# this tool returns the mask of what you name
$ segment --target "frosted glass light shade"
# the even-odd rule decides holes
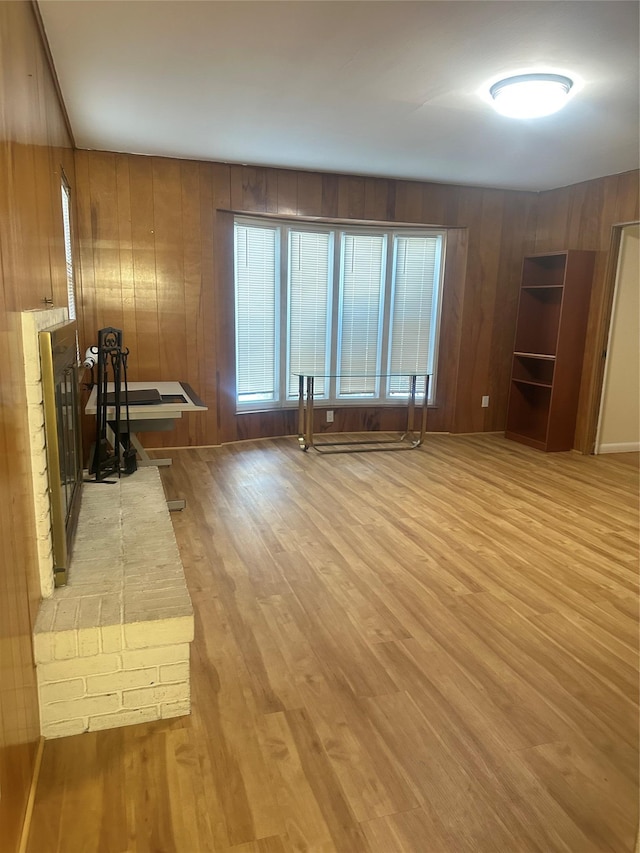
[[[517,75],[501,80],[491,86],[490,93],[497,111],[506,116],[523,119],[541,117],[557,112],[567,103],[569,93],[573,85],[573,80],[563,75],[543,73]]]

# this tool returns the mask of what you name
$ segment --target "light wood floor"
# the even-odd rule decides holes
[[[638,468],[614,457],[540,453],[493,436],[429,436],[422,450],[404,453],[319,455],[299,452],[294,439],[279,439],[212,449],[174,452],[174,467],[165,473],[168,492],[187,497],[188,508],[173,518],[196,613],[196,640],[192,653],[193,715],[188,718],[46,742],[29,853],[120,853],[124,851],[275,853],[294,851],[411,853],[584,853],[632,851],[636,832],[638,789]]]

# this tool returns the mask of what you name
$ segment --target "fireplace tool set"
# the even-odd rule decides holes
[[[110,475],[132,474],[137,469],[136,452],[130,439],[129,400],[127,377],[127,361],[130,350],[123,348],[122,330],[108,327],[98,330],[98,345],[90,348],[87,352],[85,364],[93,369],[94,360],[97,370],[97,406],[95,442],[91,449],[89,461],[89,473],[95,476],[95,482],[105,481]],[[108,408],[114,411],[113,418],[108,415]],[[125,416],[123,429],[121,423],[123,409]],[[108,385],[111,381],[114,391],[108,391]],[[108,431],[112,434],[112,441],[108,440]]]

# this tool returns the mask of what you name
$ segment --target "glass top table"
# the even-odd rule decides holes
[[[430,373],[309,373],[293,372],[299,383],[298,412],[298,442],[301,450],[306,451],[311,448],[319,452],[327,452],[401,450],[415,449],[423,443],[426,430],[427,406],[429,393]],[[399,437],[385,438],[350,439],[316,442],[314,431],[314,409],[316,389],[320,385],[323,398],[326,380],[332,382],[339,381],[343,389],[349,387],[351,380],[356,380],[358,385],[362,388],[362,380],[376,388],[380,380],[392,381],[397,380],[399,403],[406,399],[407,411],[406,429]],[[346,397],[337,403],[348,407],[351,401]],[[358,396],[358,406],[367,401],[366,397]],[[419,417],[419,422],[417,430],[415,424]]]

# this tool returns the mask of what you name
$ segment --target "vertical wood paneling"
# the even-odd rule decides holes
[[[201,217],[202,207],[200,197],[200,172],[198,164],[184,160],[181,164],[181,197],[183,241],[184,316],[181,318],[183,331],[185,351],[185,381],[196,385],[200,374],[200,364],[204,361],[206,345],[205,340],[202,276]],[[204,436],[202,415],[192,418],[183,418],[181,425],[180,444],[188,445],[203,443],[198,436]]]
[[[480,235],[482,284],[479,315],[483,322],[474,357],[473,366],[470,370],[472,377],[471,385],[472,399],[469,401],[473,426],[471,431],[482,431],[487,429],[489,409],[481,409],[481,397],[477,393],[478,388],[484,387],[489,395],[491,376],[495,367],[491,359],[491,347],[496,321],[496,312],[501,307],[504,294],[509,290],[509,281],[502,280],[499,275],[501,252],[497,252],[491,247],[503,245],[503,228],[507,228],[505,213],[505,192],[487,190],[483,193]],[[477,324],[478,315],[471,318],[471,325]]]
[[[77,225],[80,236],[78,241],[79,251],[79,288],[76,284],[79,310],[79,333],[81,349],[93,344],[93,331],[98,328],[97,303],[95,296],[95,266],[93,262],[93,242],[91,230],[91,196],[89,186],[89,175],[90,161],[89,152],[75,151],[76,204],[75,208]]]
[[[215,381],[215,396],[204,398],[210,408],[207,421],[209,428],[207,443],[216,444],[222,442],[221,424],[223,407],[223,384],[228,381],[228,372],[223,371],[220,360],[220,338],[223,328],[220,320],[224,311],[228,309],[228,299],[223,298],[218,282],[229,280],[233,273],[232,266],[223,267],[224,262],[230,263],[232,258],[227,258],[228,246],[228,236],[220,226],[219,221],[231,222],[230,217],[226,214],[217,213],[221,210],[229,210],[231,203],[230,167],[222,164],[212,164],[212,193],[214,208],[211,212],[210,226],[213,237],[213,254],[212,265],[213,277],[207,280],[205,284],[206,298],[205,305],[208,310],[207,330],[208,338],[207,351],[211,361],[204,378],[205,383]],[[279,202],[279,172],[274,172],[275,182],[276,206]],[[211,424],[215,424],[215,430],[211,429]],[[229,371],[233,369],[230,364]]]
[[[173,375],[176,379],[186,375],[186,354],[184,255],[184,240],[182,217],[182,187],[181,162],[160,158],[153,158],[153,192],[155,249],[159,342],[159,369],[162,376]],[[190,334],[194,333],[194,318],[189,318]],[[180,443],[181,423],[174,439]]]
[[[273,413],[254,417],[234,415],[232,235],[227,217],[215,211],[235,210],[358,220],[425,223],[456,229],[454,262],[449,261],[444,295],[438,408],[431,413],[430,428],[463,432],[504,429],[517,295],[522,257],[544,239],[561,249],[570,238],[582,249],[603,237],[601,208],[620,209],[621,191],[637,203],[637,195],[618,177],[557,192],[557,196],[360,177],[154,159],[151,181],[149,159],[129,154],[131,214],[135,288],[135,316],[140,378],[184,378],[176,373],[182,370],[210,407],[210,412],[191,423],[183,422],[175,432],[145,437],[147,444],[208,444],[275,433],[291,426],[290,419]],[[345,420],[344,411],[336,422],[353,430],[362,425],[359,414]],[[105,206],[92,168],[93,208]],[[100,153],[79,152],[78,158],[99,159]],[[205,179],[206,191],[195,179],[195,167]],[[490,394],[490,408],[481,409],[482,395]],[[108,175],[103,176],[107,198],[110,192]],[[194,261],[200,245],[201,269]],[[170,336],[172,357],[166,344]],[[464,241],[457,229],[465,229]],[[169,286],[169,278],[180,287]]]
[[[235,166],[230,166],[231,192],[231,205],[234,210],[243,211],[245,210],[262,213],[267,211],[267,186],[265,170],[253,167]]]
[[[305,216],[322,216],[322,175],[314,173],[301,172],[298,177],[298,215]]]
[[[428,413],[428,428],[435,431],[449,431],[456,412],[459,363],[457,355],[460,351],[462,328],[462,315],[464,299],[468,241],[468,229],[449,229],[447,236],[445,267],[445,282],[442,297],[436,392],[436,407]]]
[[[133,246],[131,228],[131,189],[128,157],[121,155],[115,155],[116,199],[120,273],[120,285],[122,305],[122,327],[124,344],[130,351],[128,362],[128,370],[135,376],[138,372],[138,349],[130,347],[129,343],[137,339],[136,308],[133,267]]]
[[[321,216],[331,218],[337,217],[338,213],[338,177],[334,175],[322,175],[322,209]]]
[[[4,2],[0,4],[0,365],[0,538],[2,545],[0,552],[0,851],[11,853],[17,848],[33,772],[39,733],[38,706],[31,636],[40,597],[29,456],[20,318],[20,311],[42,308],[42,297],[53,297],[59,305],[66,305],[66,280],[60,188],[62,165],[73,188],[75,181],[73,155],[31,4],[26,2]]]
[[[396,221],[464,226],[468,235],[454,234],[443,302],[438,406],[430,416],[432,429],[468,431],[487,428],[487,410],[480,410],[480,396],[489,390],[492,376],[509,374],[505,365],[496,370],[492,358],[507,359],[511,329],[502,337],[495,334],[495,317],[509,301],[510,288],[517,294],[517,280],[509,263],[506,278],[500,260],[503,241],[515,259],[522,255],[526,217],[512,229],[510,209],[519,202],[528,211],[535,195],[380,179],[165,160],[129,155],[132,254],[134,275],[136,343],[139,378],[189,379],[211,409],[197,420],[185,419],[173,433],[144,436],[146,444],[211,444],[296,428],[291,418],[273,414],[256,417],[234,415],[232,232],[229,217],[214,211],[230,209],[262,213],[275,208],[280,215],[301,215],[376,221]],[[94,223],[103,238],[109,233],[120,240],[110,218],[111,176],[103,170],[100,153],[78,152],[79,161],[97,159],[96,168],[91,167],[91,210],[107,212],[107,223]],[[343,428],[358,429],[368,416],[362,411],[347,417],[343,411],[335,421]],[[386,428],[401,427],[402,414],[385,414]],[[503,421],[506,399],[503,394],[491,423]],[[201,197],[201,183],[195,180],[194,168],[207,175],[208,187]],[[123,231],[124,257],[128,257],[128,230]],[[202,268],[194,261],[200,245]],[[104,181],[105,200],[95,177]],[[94,255],[106,249],[94,246]],[[88,315],[97,313],[88,305]]]
[[[359,177],[339,176],[338,181],[338,217],[346,219],[365,219],[365,179]]]
[[[639,216],[638,201],[639,172],[634,171],[616,176],[611,176],[543,193],[539,195],[535,247],[538,253],[563,249],[580,249],[596,251],[596,259],[591,297],[574,447],[584,452],[591,452],[590,435],[594,414],[599,404],[599,384],[603,317],[607,316],[611,293],[605,290],[605,275],[610,259],[609,255],[613,224],[637,221]]]
[[[216,354],[217,343],[215,317],[215,289],[209,284],[215,280],[215,230],[214,223],[216,204],[214,200],[214,183],[213,176],[217,168],[225,169],[214,164],[199,163],[200,207],[200,251],[201,255],[200,280],[200,304],[202,308],[201,327],[202,339],[198,346],[201,356],[197,365],[191,364],[190,368],[193,379],[191,383],[208,402],[208,411],[197,416],[197,444],[217,443],[218,437],[217,409],[218,405]],[[228,206],[228,193],[218,206]],[[221,188],[225,186],[225,181],[220,181]],[[196,242],[198,235],[194,234],[193,237]]]
[[[212,185],[213,199],[213,204],[216,209],[229,209],[231,206],[231,166],[219,163],[213,163],[201,165],[207,165],[210,171]],[[277,191],[277,174],[276,176],[276,193]]]
[[[499,289],[495,304],[489,360],[490,368],[487,387],[491,405],[485,411],[484,429],[492,432],[504,429],[504,413],[507,407],[511,366],[523,255],[531,253],[535,238],[536,213],[535,200],[531,195],[508,197],[503,214],[503,233],[497,278]]]
[[[422,187],[418,182],[401,181],[396,182],[395,209],[395,220],[406,223],[421,222],[422,210]]]
[[[277,213],[278,207],[278,184],[276,170],[268,170],[265,183],[265,212],[274,214]]]
[[[298,200],[298,176],[296,172],[285,170],[277,170],[277,212],[284,215],[295,214],[297,210]]]
[[[447,194],[449,188],[442,185],[434,184],[429,184],[422,187],[421,197],[421,212],[420,221],[426,224],[435,225],[448,225],[445,216],[445,202]]]
[[[136,341],[126,343],[130,349],[137,348],[138,372],[134,378],[142,381],[154,379],[160,372],[160,338],[158,312],[158,287],[156,266],[154,210],[153,195],[154,187],[151,158],[130,158],[130,169],[131,227],[133,246],[134,289],[136,304],[136,319],[137,337]]]
[[[630,215],[633,218],[633,211],[636,216],[639,209],[640,183],[638,171],[617,175],[616,198],[616,203],[614,217],[614,222],[625,222]]]
[[[472,386],[476,353],[486,332],[487,317],[481,313],[481,304],[483,289],[482,250],[480,239],[479,228],[473,226],[482,222],[482,190],[470,189],[465,192],[459,206],[460,225],[468,227],[467,263],[465,276],[461,347],[459,353],[452,353],[451,357],[458,359],[458,379],[456,393],[456,408],[451,428],[457,432],[473,431],[474,427],[473,401],[477,396]],[[495,281],[490,285],[495,288]]]
[[[99,153],[91,160],[89,182],[92,199],[91,214],[91,237],[96,288],[94,295],[97,307],[96,314],[99,328],[108,327],[123,328],[123,313],[120,258],[119,223],[118,197],[116,171],[116,154]],[[97,340],[93,337],[91,343]]]
[[[374,178],[367,178],[365,181],[365,191],[364,214],[365,219],[370,220],[378,220],[383,221],[388,219],[387,204],[388,206],[388,181]]]
[[[216,331],[216,376],[218,391],[217,403],[218,441],[221,443],[235,440],[239,435],[235,409],[236,383],[234,357],[234,314],[235,310],[233,288],[233,216],[229,213],[218,211],[215,218],[217,255],[216,259],[215,314],[214,320]]]

